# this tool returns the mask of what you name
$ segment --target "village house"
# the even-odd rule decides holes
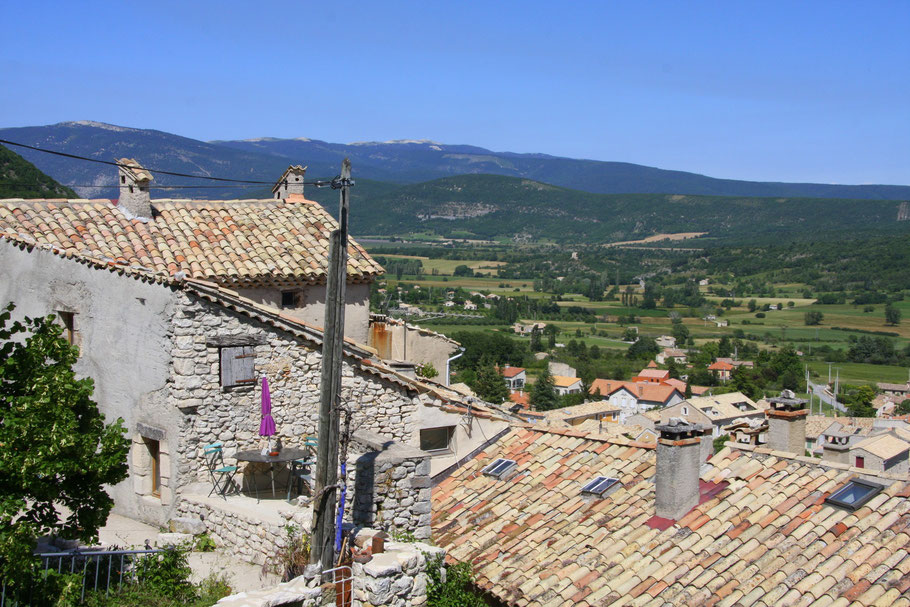
[[[675,348],[669,347],[663,349],[656,357],[656,362],[659,364],[668,364],[671,360],[677,364],[685,364],[687,361],[687,355],[685,351]]]
[[[582,392],[582,382],[580,378],[557,375],[553,375],[554,388],[557,394],[561,396],[578,393]]]
[[[693,397],[661,410],[661,423],[666,423],[672,418],[681,417],[692,423],[710,426],[714,437],[724,434],[723,429],[741,418],[764,420],[766,413],[755,402],[739,392],[718,395],[697,397]]]
[[[506,384],[510,391],[523,390],[526,382],[526,369],[519,367],[513,367],[509,365],[506,365],[498,370],[503,377]]]
[[[781,403],[769,412],[768,446],[728,443],[720,452],[704,462],[704,445],[712,442],[700,426],[673,419],[657,427],[657,445],[563,429],[517,426],[434,488],[432,524],[435,541],[454,560],[472,564],[480,587],[502,604],[513,606],[639,605],[645,607],[672,605],[910,605],[910,536],[906,532],[910,483],[904,478],[803,456],[805,410],[793,410]]]
[[[718,379],[725,383],[730,379],[735,366],[728,362],[720,361],[716,361],[708,366],[708,370],[717,376]]]
[[[647,368],[640,371],[638,375],[632,378],[631,382],[642,382],[661,383],[670,378],[670,370],[663,370],[655,368]]]
[[[667,335],[661,335],[655,339],[657,346],[661,348],[676,348],[676,340],[674,337]]]
[[[685,395],[677,387],[664,383],[623,381],[615,380],[595,379],[591,385],[590,392],[594,398],[599,394],[601,398],[620,410],[619,422],[625,423],[630,416],[652,409],[667,407],[682,401]]]
[[[555,426],[578,426],[584,422],[591,420],[596,421],[603,421],[613,423],[619,421],[620,408],[607,401],[590,401],[575,406],[565,407],[545,412],[544,422]]]
[[[0,200],[0,300],[16,303],[15,316],[57,315],[80,350],[76,373],[94,379],[94,398],[108,421],[122,417],[132,443],[127,480],[110,489],[117,513],[164,526],[192,495],[206,494],[211,488],[203,447],[219,442],[228,461],[241,449],[259,449],[260,389],[263,377],[269,380],[278,439],[286,446],[296,446],[316,432],[321,362],[322,312],[328,239],[337,222],[320,206],[305,199],[294,183],[275,185],[289,190],[285,198],[229,201],[149,200],[148,175],[132,160],[121,170],[121,200]],[[509,426],[491,410],[443,387],[400,374],[363,343],[369,329],[367,286],[382,270],[353,239],[349,251],[342,399],[351,409],[356,429],[431,452],[431,474],[440,474]],[[237,487],[256,481],[254,466],[237,466]],[[283,179],[303,172],[292,167]]]
[[[910,398],[910,383],[902,384],[879,382],[876,385],[879,392],[885,395],[903,399]],[[896,402],[903,402],[902,401],[894,401]]]

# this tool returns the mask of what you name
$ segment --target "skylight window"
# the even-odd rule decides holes
[[[501,458],[496,460],[485,468],[484,467],[483,474],[501,479],[506,473],[510,471],[516,466],[516,461]]]
[[[877,484],[868,482],[861,479],[853,479],[825,500],[834,505],[853,510],[860,508],[878,494],[884,488]]]
[[[607,491],[615,486],[619,483],[618,479],[602,476],[598,476],[583,487],[581,491],[584,493],[591,494],[599,496],[603,496]]]

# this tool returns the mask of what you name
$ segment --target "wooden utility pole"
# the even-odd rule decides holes
[[[344,336],[344,311],[347,264],[349,189],[351,170],[350,160],[346,158],[343,162],[340,180],[340,195],[339,229],[332,232],[330,242],[322,358],[318,439],[313,506],[314,514],[310,548],[310,564],[320,564],[323,571],[334,568],[334,551],[336,496],[338,481],[339,436],[340,415],[339,406],[342,364],[342,347]]]

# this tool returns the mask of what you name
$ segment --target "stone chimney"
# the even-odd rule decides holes
[[[792,391],[784,390],[780,396],[768,399],[772,407],[767,412],[769,426],[767,446],[772,449],[803,456],[806,448],[806,419],[808,412],[805,408],[806,400],[796,398]]]
[[[153,179],[152,175],[139,164],[135,159],[122,158],[116,161],[119,165],[119,196],[118,205],[132,216],[142,218],[150,218],[152,214],[149,189],[150,183]]]
[[[703,428],[697,424],[691,424],[680,418],[671,418],[668,423],[654,426],[659,433],[657,447],[657,467],[655,481],[656,503],[656,516],[672,520],[679,520],[699,503],[699,482],[701,461]]]
[[[272,188],[273,195],[275,199],[288,199],[297,194],[302,200],[304,193],[304,180],[307,167],[298,165],[291,165]]]

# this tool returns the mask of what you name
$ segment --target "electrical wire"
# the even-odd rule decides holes
[[[0,138],[0,143],[24,148],[40,152],[73,159],[130,169],[136,168],[118,162],[86,157],[54,150],[50,150],[6,140]],[[164,170],[142,167],[142,169],[148,172],[172,176],[240,184],[263,185],[273,186],[276,182],[270,181],[243,180],[238,179],[219,177],[195,175]],[[343,180],[339,175],[330,180],[320,180],[309,182],[302,182],[302,185],[311,185],[317,187],[331,186],[335,190],[347,185],[355,185],[352,179]],[[71,187],[98,187],[96,186],[67,186]]]

